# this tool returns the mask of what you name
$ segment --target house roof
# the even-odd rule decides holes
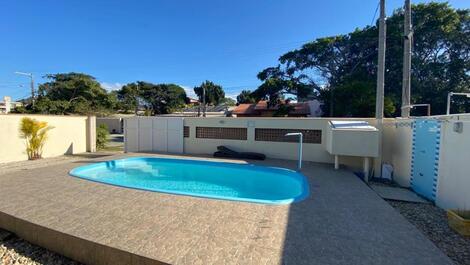
[[[234,114],[254,114],[255,112],[255,108],[256,104],[240,104],[231,112]]]
[[[274,111],[278,109],[279,105],[268,107],[268,105],[267,101],[260,101],[255,104],[240,104],[234,109],[232,113],[234,114],[243,115],[250,115],[265,111]],[[294,109],[289,113],[291,114],[302,115],[309,115],[310,113],[310,108],[308,102],[303,102],[299,103],[288,103],[289,105],[294,107]]]
[[[191,104],[195,104],[199,103],[199,100],[194,98],[188,97],[189,101]]]

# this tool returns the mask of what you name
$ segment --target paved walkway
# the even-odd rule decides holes
[[[96,160],[108,160],[113,157],[103,157],[96,159],[78,159],[40,168],[9,172],[0,176],[0,226],[12,230],[36,244],[43,245],[66,256],[89,263],[137,264],[141,263],[152,264],[156,261],[175,264],[452,264],[450,260],[422,234],[374,192],[351,173],[343,170],[335,171],[328,165],[305,163],[303,172],[310,181],[311,196],[304,201],[290,205],[274,206],[198,198],[127,189],[70,177],[67,172],[73,168]],[[295,161],[268,160],[258,164],[295,168]],[[25,221],[12,224],[11,216]],[[112,251],[101,246],[112,247]],[[41,229],[33,229],[38,224]]]

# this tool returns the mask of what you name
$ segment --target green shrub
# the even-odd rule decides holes
[[[96,130],[96,145],[97,149],[101,149],[105,148],[108,140],[109,133],[108,128],[105,124],[102,124],[98,126]]]

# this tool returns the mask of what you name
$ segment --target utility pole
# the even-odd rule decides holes
[[[377,81],[376,102],[376,114],[377,128],[379,132],[379,155],[374,161],[374,168],[375,176],[380,178],[382,173],[382,136],[383,126],[384,106],[383,108],[384,100],[384,86],[385,64],[386,33],[385,1],[386,0],[380,0],[380,7],[379,30],[378,57]]]
[[[376,119],[383,119],[384,114],[383,113],[384,91],[384,86],[385,64],[385,59],[386,37],[385,4],[385,0],[380,0],[380,7],[379,30],[378,56],[377,82],[376,101]]]
[[[402,91],[402,98],[401,117],[410,117],[411,103],[410,96],[411,92],[410,90],[411,82],[410,84],[411,72],[411,57],[413,36],[411,18],[411,0],[405,0],[404,13],[404,55],[403,68]]]
[[[34,78],[32,73],[18,72],[18,71],[14,74],[22,75],[30,77],[31,96],[31,101],[33,107],[35,102],[35,97],[34,82]]]
[[[206,117],[206,91],[205,86],[202,86],[203,92],[203,117]]]

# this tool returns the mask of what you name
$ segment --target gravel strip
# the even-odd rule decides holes
[[[55,253],[35,245],[33,245],[26,241],[4,231],[5,230],[0,230],[0,235],[9,235],[0,237],[0,264],[5,265],[53,265],[77,265],[81,264]]]
[[[413,224],[435,244],[440,249],[456,263],[462,265],[470,265],[470,237],[464,237],[452,230],[448,225],[446,211],[430,204],[424,204],[395,201],[386,201],[390,204],[404,216],[407,220]]]

